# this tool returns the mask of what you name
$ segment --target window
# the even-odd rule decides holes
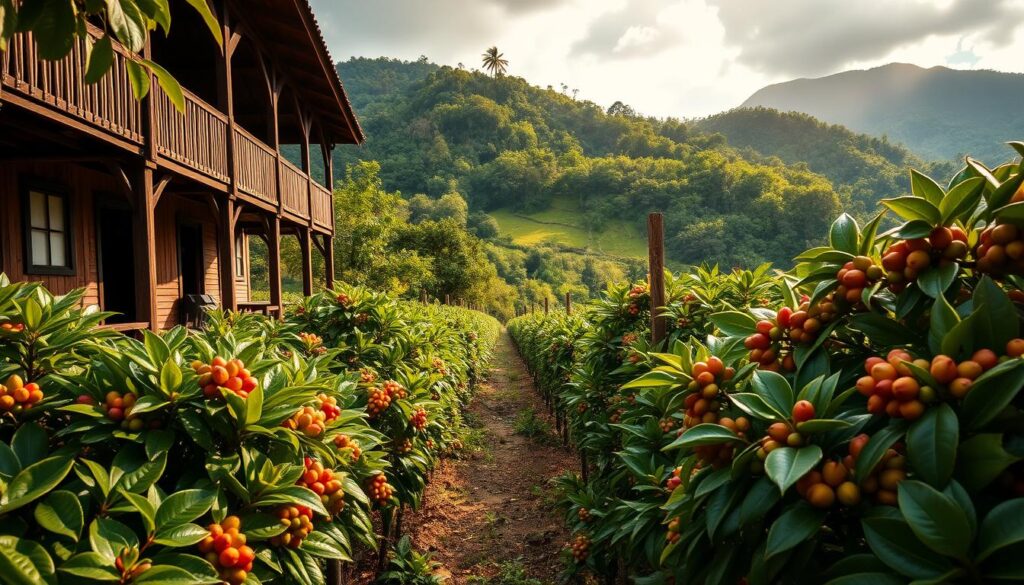
[[[245,250],[244,248],[246,241],[243,233],[239,233],[236,238],[235,247],[235,262],[236,276],[240,277],[244,277],[244,254]]]
[[[60,190],[29,186],[23,200],[24,214],[26,274],[36,274],[69,275],[74,274],[73,257],[68,195]]]

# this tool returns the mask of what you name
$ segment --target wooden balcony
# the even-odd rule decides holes
[[[154,80],[148,100],[152,100],[152,123],[148,123],[149,103],[134,100],[127,72],[127,61],[137,58],[115,42],[115,58],[110,72],[97,84],[84,84],[86,53],[84,41],[77,39],[70,54],[60,61],[40,60],[30,32],[13,35],[6,52],[0,53],[0,102],[11,101],[58,121],[79,128],[140,155],[152,144],[156,163],[176,171],[185,171],[194,178],[226,192],[234,190],[269,209],[281,209],[289,220],[312,227],[322,233],[333,233],[333,208],[330,192],[293,164],[280,157],[277,151],[237,125],[233,127],[234,159],[229,158],[228,136],[232,134],[232,124],[225,114],[185,89],[185,111],[179,112]],[[91,35],[100,36],[99,30],[90,29]]]

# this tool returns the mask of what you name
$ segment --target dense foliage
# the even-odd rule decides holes
[[[571,474],[560,480],[568,521],[574,532],[569,570],[608,575],[622,567],[640,583],[1018,583],[1024,575],[1024,463],[1024,358],[1021,330],[1024,263],[1024,169],[1017,163],[989,169],[971,160],[945,187],[915,172],[910,195],[882,201],[901,223],[885,233],[878,230],[884,211],[863,226],[845,214],[830,226],[827,245],[804,251],[792,273],[738,272],[725,276],[699,270],[668,281],[669,337],[655,347],[649,342],[650,298],[646,283],[614,285],[581,315],[527,316],[511,321],[508,328],[542,387],[567,414],[575,442],[589,466],[587,482]]]
[[[282,323],[259,315],[214,312],[203,330],[174,329],[137,340],[96,327],[108,315],[82,306],[82,290],[57,298],[35,283],[12,284],[0,278],[0,487],[0,562],[5,583],[104,582],[135,583],[322,583],[325,560],[350,560],[356,550],[379,546],[372,518],[379,513],[386,536],[396,509],[418,505],[428,474],[439,456],[457,447],[462,410],[499,331],[495,319],[457,308],[401,303],[381,294],[346,286],[305,299]]]
[[[756,117],[753,132],[772,136],[782,127],[778,140],[735,140],[739,146],[753,146],[757,153],[728,147],[715,125],[643,118],[622,104],[606,110],[553,89],[536,88],[521,78],[506,76],[491,77],[480,72],[387,60],[355,59],[338,65],[342,78],[358,80],[347,88],[358,100],[361,93],[376,97],[359,112],[370,137],[363,151],[338,153],[338,169],[358,158],[380,161],[384,188],[410,196],[422,194],[435,199],[457,190],[474,212],[508,208],[521,212],[545,210],[556,197],[576,203],[580,228],[602,233],[610,221],[627,220],[641,227],[648,211],[666,212],[669,258],[685,263],[717,262],[726,266],[755,266],[766,260],[788,266],[793,256],[826,233],[828,219],[844,209],[859,219],[884,195],[909,191],[903,168],[914,160],[899,147],[837,129],[788,123],[792,118]],[[807,145],[796,152],[780,143]]]

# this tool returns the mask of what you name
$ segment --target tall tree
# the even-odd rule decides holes
[[[496,77],[506,72],[509,62],[503,58],[503,53],[500,53],[496,46],[492,46],[483,53],[483,67]]]

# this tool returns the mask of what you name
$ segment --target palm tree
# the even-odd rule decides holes
[[[503,54],[501,54],[496,46],[492,46],[483,53],[483,67],[490,72],[495,77],[506,72],[509,62],[503,58]]]

